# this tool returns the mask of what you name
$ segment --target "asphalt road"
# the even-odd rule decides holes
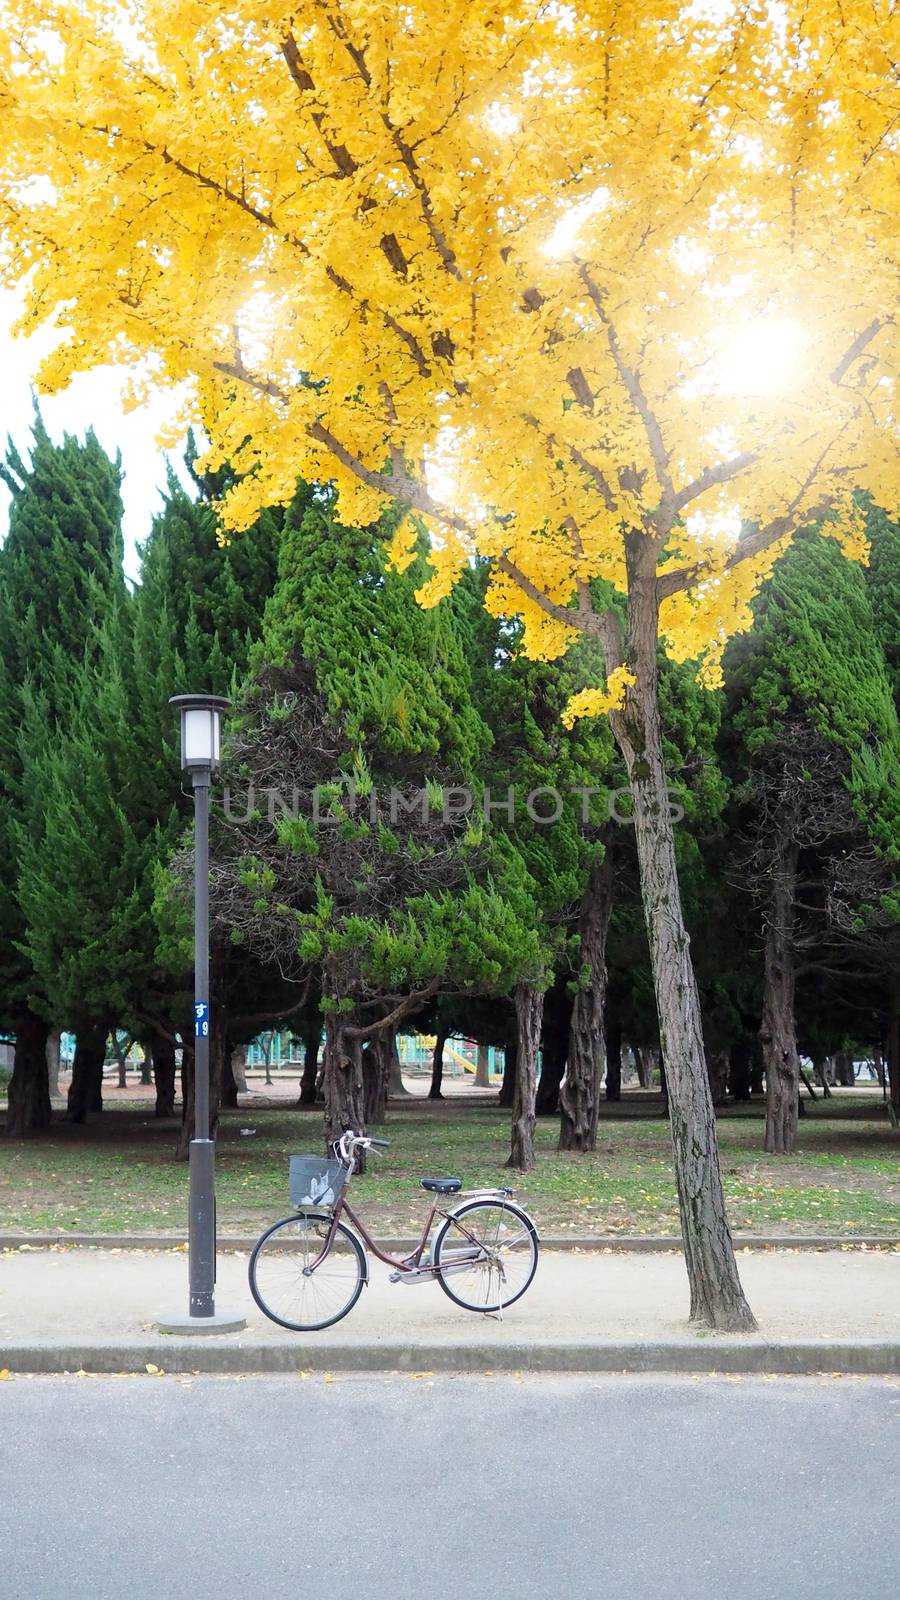
[[[15,1378],[0,1386],[0,1590],[5,1600],[384,1600],[734,1600],[877,1600],[894,1591],[900,1559],[900,1528],[892,1509],[900,1433],[900,1383],[895,1379],[434,1378],[426,1376],[370,1378]]]

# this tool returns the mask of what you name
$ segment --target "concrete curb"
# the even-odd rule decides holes
[[[167,1337],[150,1340],[80,1344],[59,1342],[0,1346],[0,1364],[13,1374],[143,1374],[150,1365],[167,1374],[320,1373],[605,1373],[787,1374],[808,1375],[831,1373],[886,1375],[900,1374],[900,1343],[876,1340],[792,1341],[769,1342],[748,1337],[699,1336],[650,1341],[607,1341],[483,1344],[381,1342],[374,1344],[342,1340],[310,1346],[299,1339],[230,1338],[225,1342]]]
[[[39,1248],[61,1245],[69,1247],[132,1250],[168,1250],[178,1248],[186,1242],[186,1234],[155,1234],[147,1233],[99,1234],[50,1232],[0,1233],[0,1249]],[[893,1236],[762,1236],[733,1233],[736,1250],[781,1250],[900,1249],[900,1238]],[[682,1252],[681,1236],[574,1235],[552,1235],[540,1233],[541,1246],[549,1250],[612,1251],[626,1253],[651,1253]],[[259,1235],[221,1234],[216,1242],[219,1250],[250,1251]],[[419,1242],[419,1237],[385,1238],[376,1237],[376,1244],[396,1253],[412,1250]]]

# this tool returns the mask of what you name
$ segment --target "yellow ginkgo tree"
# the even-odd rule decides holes
[[[897,210],[900,151],[900,15],[891,0],[578,0],[53,0],[0,0],[0,225],[6,281],[28,283],[22,331],[54,322],[60,337],[38,380],[50,391],[97,363],[132,364],[136,392],[170,384],[180,409],[203,420],[213,465],[229,460],[241,474],[223,509],[235,531],[251,523],[261,504],[289,500],[298,476],[335,482],[343,521],[366,524],[391,500],[410,508],[391,553],[401,567],[426,528],[434,571],[420,599],[437,604],[476,551],[492,561],[488,608],[524,618],[526,651],[552,659],[581,632],[602,641],[608,677],[575,697],[568,717],[608,714],[629,774],[664,1057],[693,1319],[719,1327],[751,1326],[725,1217],[697,994],[679,896],[656,699],[658,645],[715,684],[726,639],[750,623],[749,601],[797,527],[815,521],[854,558],[865,555],[853,490],[897,510]]]

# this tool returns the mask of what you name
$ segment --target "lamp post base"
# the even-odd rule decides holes
[[[157,1331],[166,1334],[201,1336],[239,1332],[246,1328],[246,1318],[235,1312],[219,1311],[209,1316],[193,1316],[187,1313],[174,1314],[156,1319],[154,1325]]]

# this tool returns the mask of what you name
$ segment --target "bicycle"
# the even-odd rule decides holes
[[[513,1204],[511,1188],[466,1191],[463,1202],[448,1210],[440,1205],[445,1196],[461,1194],[461,1179],[422,1177],[421,1186],[434,1196],[421,1238],[411,1254],[398,1259],[380,1248],[346,1198],[357,1152],[389,1148],[389,1142],[346,1131],[332,1146],[334,1160],[297,1155],[290,1158],[290,1193],[296,1212],[267,1228],[255,1245],[249,1263],[250,1290],[257,1305],[270,1320],[293,1331],[314,1332],[333,1326],[353,1309],[370,1277],[366,1248],[392,1269],[390,1281],[403,1284],[437,1282],[455,1304],[475,1312],[501,1314],[527,1291],[537,1270],[539,1240],[534,1222],[521,1207]],[[440,1219],[432,1246],[430,1242],[436,1219]]]

